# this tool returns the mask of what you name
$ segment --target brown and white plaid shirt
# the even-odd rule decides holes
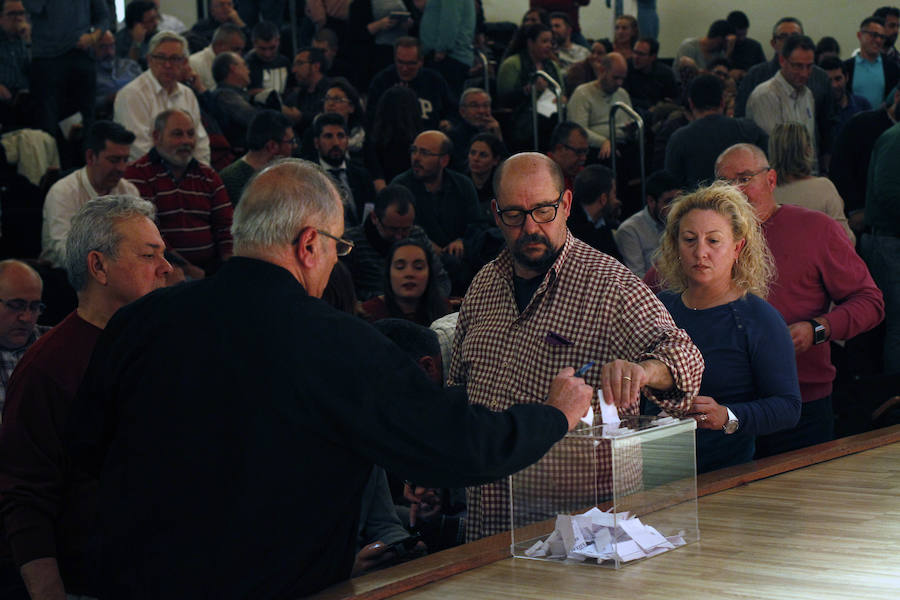
[[[657,297],[621,263],[576,239],[569,232],[563,249],[521,315],[515,301],[512,258],[508,248],[477,274],[462,303],[454,341],[449,383],[466,386],[470,401],[500,412],[517,403],[544,403],[554,376],[564,367],[577,368],[592,360],[598,364],[585,375],[586,383],[599,389],[601,365],[619,358],[635,362],[656,358],[669,367],[676,385],[666,392],[644,388],[644,394],[676,417],[689,409],[699,389],[705,362],[686,332],[678,328]],[[509,530],[510,524],[507,480],[468,489],[467,541]],[[556,460],[548,467],[555,482],[563,487],[582,488],[578,480],[593,479],[589,465],[596,465],[596,484],[586,483],[599,498],[612,495],[610,447],[605,443],[598,446],[596,456],[571,457],[570,462]],[[639,463],[634,472],[637,486],[641,471]],[[593,401],[595,413],[599,413],[596,396]]]

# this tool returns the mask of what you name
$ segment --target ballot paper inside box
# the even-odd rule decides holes
[[[617,568],[698,540],[695,447],[696,422],[692,419],[659,418],[650,416],[624,417],[618,427],[581,425],[555,445],[540,462],[510,477],[511,553],[516,557],[575,564],[589,564]]]

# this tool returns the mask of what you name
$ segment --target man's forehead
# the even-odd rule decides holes
[[[573,129],[569,134],[566,143],[571,146],[578,148],[583,147],[587,147],[588,143],[587,136],[577,129]]]
[[[802,29],[797,23],[790,21],[779,24],[776,29],[776,35],[789,34],[795,33],[802,34]]]
[[[114,142],[110,140],[106,140],[105,145],[101,153],[108,155],[129,155],[130,151],[130,144],[119,144]]]
[[[160,43],[157,47],[157,51],[167,54],[176,54],[183,53],[184,49],[182,43],[176,40],[165,40]]]
[[[731,173],[735,175],[750,173],[760,168],[759,162],[750,152],[743,150],[737,150],[723,157],[719,167],[720,172],[725,173]]]
[[[385,214],[382,222],[388,225],[395,225],[406,222],[410,224],[414,221],[415,215],[415,209],[413,205],[409,205],[406,213],[402,215],[398,213],[398,206],[395,204],[390,204],[385,210]]]
[[[814,62],[814,51],[801,48],[797,48],[791,52],[787,58],[789,62],[800,65],[811,64]]]
[[[322,135],[331,135],[335,136],[340,135],[346,135],[346,131],[342,126],[338,125],[325,125],[322,130]]]

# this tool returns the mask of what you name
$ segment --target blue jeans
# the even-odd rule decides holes
[[[876,284],[883,293],[885,305],[885,323],[886,327],[883,362],[885,374],[900,374],[900,237],[884,235],[875,235],[866,233],[861,240],[861,253]]]

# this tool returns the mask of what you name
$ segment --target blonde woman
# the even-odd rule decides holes
[[[778,312],[764,300],[774,273],[774,264],[753,209],[740,191],[732,186],[717,183],[675,200],[668,215],[667,224],[655,262],[663,287],[660,298],[679,327],[687,331],[703,355],[706,364],[699,395],[695,398],[693,416],[698,422],[697,445],[698,471],[703,472],[751,461],[755,450],[755,436],[793,427],[799,419],[801,403],[793,346],[786,324]]]

